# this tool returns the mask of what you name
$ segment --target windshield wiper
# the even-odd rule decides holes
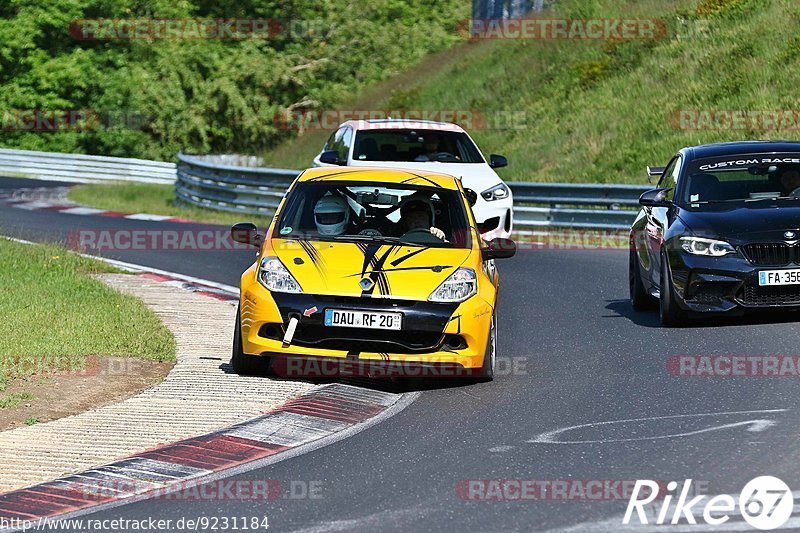
[[[414,246],[424,246],[423,244],[415,242],[403,240],[397,237],[383,236],[357,235],[343,235],[339,236],[332,236],[331,238],[338,241],[355,241],[378,242]]]

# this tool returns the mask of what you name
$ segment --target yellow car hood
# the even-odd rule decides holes
[[[276,255],[299,283],[304,293],[325,295],[427,300],[431,293],[470,257],[471,249],[460,249],[407,246],[362,242],[356,243],[273,239],[266,255]]]

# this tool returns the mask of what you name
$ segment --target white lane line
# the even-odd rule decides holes
[[[577,429],[589,428],[634,422],[647,422],[674,419],[725,416],[747,414],[780,413],[788,411],[786,409],[771,409],[767,410],[736,411],[728,412],[686,414],[605,421],[576,425],[542,433],[526,442],[537,444],[584,444],[626,442],[663,439],[688,436],[732,427],[748,425],[747,431],[760,432],[775,424],[773,420],[757,420],[741,421],[683,433],[630,438],[570,441],[557,439],[559,435]]]
[[[104,213],[108,210],[85,207],[74,207],[66,209],[60,211],[60,213],[76,215],[96,215],[102,213]]]
[[[176,217],[173,216],[157,215],[143,213],[127,215],[121,218],[137,220],[154,221],[162,221],[171,219]]]
[[[185,275],[174,272],[163,270],[145,266],[88,254],[79,253],[80,256],[100,261],[130,272],[142,272],[160,275],[195,284],[213,288],[238,297],[240,290],[236,287],[212,281]],[[41,244],[30,241],[6,236],[0,236],[0,237],[13,242],[30,245]]]
[[[50,207],[56,204],[39,201],[32,201],[28,202],[15,203],[13,207],[32,211]]]

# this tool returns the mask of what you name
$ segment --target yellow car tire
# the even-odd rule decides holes
[[[241,318],[239,309],[237,308],[236,320],[233,341],[231,364],[235,373],[241,375],[262,375],[266,374],[269,368],[270,364],[269,358],[250,355],[243,353],[241,334]]]

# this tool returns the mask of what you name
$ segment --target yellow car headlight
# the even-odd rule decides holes
[[[442,303],[463,302],[472,296],[477,293],[477,278],[474,270],[466,267],[461,267],[448,277],[429,297],[429,301],[434,302]]]
[[[258,275],[259,282],[267,289],[273,292],[290,293],[301,293],[303,292],[299,284],[277,257],[266,257],[262,259]]]

